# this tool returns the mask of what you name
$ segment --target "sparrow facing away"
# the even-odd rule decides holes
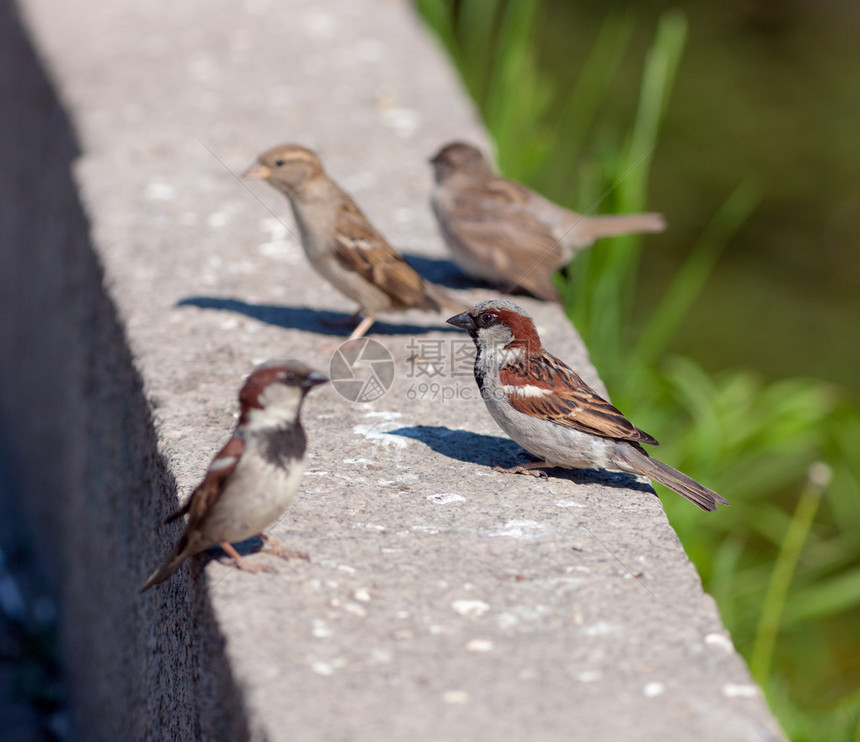
[[[525,474],[544,467],[582,468],[618,470],[654,479],[707,511],[716,510],[717,504],[729,505],[727,500],[684,474],[650,457],[641,444],[659,445],[655,439],[629,422],[619,411],[595,392],[567,365],[544,350],[531,317],[517,305],[507,300],[492,300],[479,303],[468,310],[449,319],[448,323],[468,331],[477,348],[474,370],[476,380],[488,410],[496,422],[512,439],[541,460],[527,465],[501,470]]]
[[[662,214],[650,213],[598,216],[584,216],[551,202],[520,183],[495,175],[490,165],[478,149],[466,143],[454,142],[443,147],[431,160],[436,182],[431,201],[440,229],[456,263],[468,274],[500,286],[506,291],[521,288],[542,299],[556,301],[560,298],[551,276],[569,261],[575,253],[591,245],[598,238],[634,232],[661,232],[666,228]]]
[[[306,438],[300,419],[301,407],[305,396],[310,389],[329,380],[326,376],[297,361],[274,360],[260,365],[248,377],[239,393],[240,417],[233,435],[212,461],[202,482],[198,485],[185,505],[164,522],[168,523],[188,513],[189,517],[184,532],[165,563],[149,577],[138,592],[142,592],[174,575],[184,560],[217,544],[233,558],[237,567],[250,571],[267,571],[265,566],[246,564],[231,544],[258,535],[269,545],[269,551],[279,556],[306,556],[286,549],[261,531],[278,518],[291,502],[300,484],[305,467]]]
[[[264,151],[244,174],[245,178],[265,180],[289,199],[300,234],[303,249],[312,267],[338,290],[359,305],[356,316],[363,313],[364,317],[349,338],[362,338],[381,312],[415,309],[438,311],[444,306],[459,312],[464,306],[450,298],[439,288],[423,279],[374,227],[349,196],[325,172],[317,155],[311,150],[295,144],[286,144]]]

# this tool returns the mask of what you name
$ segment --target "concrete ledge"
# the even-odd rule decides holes
[[[287,203],[260,185],[250,192],[232,176],[268,145],[293,140],[316,147],[330,171],[428,278],[455,283],[426,204],[430,178],[426,157],[450,137],[483,138],[478,123],[446,64],[406,4],[398,0],[249,0],[242,2],[96,0],[84,8],[57,0],[28,0],[1,4],[2,129],[0,296],[0,433],[14,468],[15,502],[44,552],[62,608],[63,642],[77,730],[84,739],[520,740],[619,739],[778,740],[782,737],[650,488],[630,478],[585,472],[540,481],[494,474],[488,465],[517,456],[484,411],[470,378],[443,378],[455,401],[417,393],[409,359],[416,347],[449,349],[460,337],[419,312],[391,318],[375,333],[394,357],[397,373],[392,390],[371,404],[348,404],[331,387],[313,393],[305,415],[313,458],[297,503],[272,531],[279,540],[311,554],[310,563],[277,563],[277,576],[242,575],[215,561],[189,569],[140,598],[134,592],[179,532],[157,524],[192,488],[231,427],[240,377],[258,360],[289,354],[326,369],[337,336],[320,318],[352,311],[333,290],[316,282],[279,218],[291,229]],[[556,308],[526,301],[550,347],[599,385],[582,344]]]

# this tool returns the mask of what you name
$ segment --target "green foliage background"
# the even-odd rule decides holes
[[[683,263],[645,317],[634,302],[641,256],[639,236],[606,239],[576,259],[559,279],[567,313],[581,333],[616,405],[662,442],[661,457],[727,496],[735,506],[706,517],[678,498],[664,497],[666,511],[719,607],[736,643],[791,739],[797,742],[860,741],[860,537],[860,410],[844,391],[832,383],[806,378],[768,379],[744,367],[711,374],[692,358],[670,354],[671,341],[703,290],[724,249],[769,195],[762,185],[740,176],[699,233]],[[500,170],[582,213],[611,213],[648,210],[649,177],[660,168],[660,135],[689,34],[686,15],[668,10],[644,28],[634,6],[607,11],[571,86],[561,90],[538,64],[536,50],[545,40],[535,32],[545,4],[540,0],[418,0],[419,9],[451,54],[493,137]],[[621,66],[634,64],[640,69],[639,100],[627,116],[619,116],[612,83]],[[645,30],[652,38],[642,53],[633,40]]]

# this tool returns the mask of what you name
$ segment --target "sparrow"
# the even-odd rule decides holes
[[[248,376],[239,394],[240,416],[232,436],[214,458],[201,482],[183,507],[166,519],[165,524],[188,514],[186,527],[174,549],[161,566],[146,581],[139,592],[143,592],[171,577],[186,559],[218,544],[234,561],[236,566],[247,571],[268,571],[264,565],[246,564],[231,544],[258,535],[267,543],[271,552],[282,557],[308,557],[288,550],[261,532],[278,518],[291,502],[300,484],[305,467],[306,437],[300,418],[302,404],[308,390],[329,380],[326,376],[297,361],[274,360],[260,365]]]
[[[499,286],[506,290],[523,289],[544,300],[561,301],[552,279],[552,274],[568,263],[575,253],[593,244],[598,238],[634,232],[662,232],[666,226],[662,214],[650,213],[599,216],[583,216],[548,200],[518,182],[497,176],[477,147],[461,142],[452,142],[443,147],[430,161],[434,169],[435,185],[431,198],[431,204],[444,239],[455,261],[466,273]]]
[[[649,456],[642,444],[659,445],[654,438],[635,426],[617,409],[588,386],[583,379],[562,361],[544,350],[532,319],[522,308],[509,300],[492,300],[482,302],[446,321],[468,332],[477,348],[474,373],[479,389],[491,416],[507,435],[540,460],[526,465],[499,470],[547,476],[535,469],[554,467],[616,470],[654,479],[707,511],[716,510],[717,504],[730,505],[727,500],[679,471]]]
[[[304,252],[316,272],[359,306],[354,318],[365,315],[348,339],[353,340],[363,336],[382,312],[416,309],[438,312],[443,306],[458,312],[465,307],[450,298],[439,288],[423,279],[385,239],[353,201],[325,172],[317,155],[310,149],[294,144],[286,144],[264,151],[244,174],[244,178],[265,180],[289,199],[299,231]]]

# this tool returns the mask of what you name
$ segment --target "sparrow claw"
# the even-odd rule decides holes
[[[277,570],[266,564],[259,562],[249,562],[244,559],[239,560],[234,562],[235,567],[243,571],[254,573],[275,573]]]
[[[493,470],[501,473],[512,474],[521,474],[528,475],[539,478],[548,478],[548,473],[537,467],[546,466],[545,462],[539,461],[531,464],[523,465],[519,465],[512,467],[503,467],[499,465],[494,465]]]
[[[302,559],[306,561],[310,561],[309,556],[307,553],[289,549],[265,534],[259,535],[266,544],[261,550],[261,552],[268,553],[286,560],[293,559]]]

